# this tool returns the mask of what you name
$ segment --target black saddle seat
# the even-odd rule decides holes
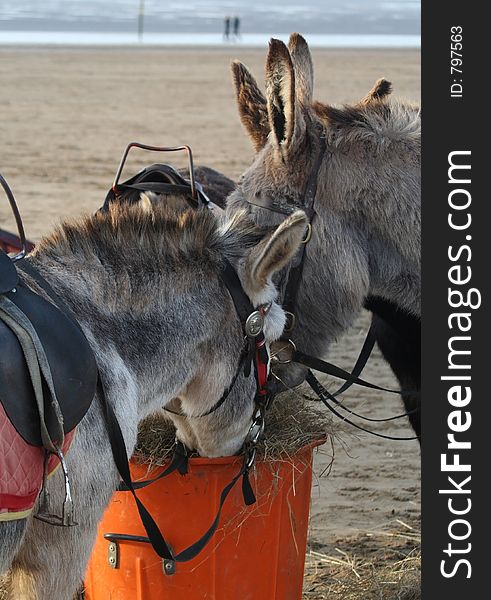
[[[111,188],[106,196],[104,204],[100,210],[107,211],[110,203],[115,201],[120,202],[137,203],[140,199],[141,192],[154,192],[158,194],[171,194],[175,196],[181,196],[191,207],[196,208],[200,205],[205,205],[210,202],[203,192],[201,186],[197,185],[197,198],[193,198],[192,194],[190,181],[186,179],[177,171],[169,165],[161,164],[156,163],[149,166],[143,169],[134,176],[124,182],[117,185],[115,189]]]
[[[28,288],[18,277],[18,273],[9,257],[0,251],[0,291],[21,309],[33,325],[45,352],[50,368],[54,387],[64,420],[63,427],[65,433],[69,432],[79,423],[86,413],[95,395],[98,373],[95,358],[86,338],[78,325],[70,315]],[[41,446],[40,419],[29,372],[22,348],[15,333],[0,319],[0,400],[12,424],[25,441],[36,446]],[[55,437],[56,427],[56,417],[51,406],[51,397],[47,385],[43,381],[46,425],[51,436]]]

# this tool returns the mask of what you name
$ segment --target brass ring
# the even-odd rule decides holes
[[[289,347],[290,349],[290,357],[282,360],[279,357],[279,353],[275,353],[275,355],[271,357],[272,362],[279,364],[288,364],[292,362],[293,356],[297,349],[295,343],[290,339],[286,340],[280,340],[279,342],[275,342],[275,344],[285,342],[285,344],[281,351],[283,351]]]

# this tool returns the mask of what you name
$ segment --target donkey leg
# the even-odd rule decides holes
[[[27,524],[27,519],[20,519],[18,520],[0,522],[0,575],[4,574],[10,567],[22,544],[26,530]]]
[[[76,515],[79,525],[69,528],[53,526],[33,519],[28,529],[23,546],[12,564],[11,579],[12,597],[16,599],[31,600],[72,600],[81,585],[97,532],[97,526],[107,503],[93,503],[89,510],[82,511],[77,510]]]

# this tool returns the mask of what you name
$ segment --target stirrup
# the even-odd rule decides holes
[[[35,518],[51,525],[65,527],[71,527],[79,524],[73,519],[73,504],[70,484],[67,466],[64,455],[59,446],[55,446],[58,459],[63,473],[65,490],[65,498],[63,502],[61,516],[51,512],[49,508],[50,502],[50,496],[46,485],[49,474],[48,469],[49,459],[52,453],[47,452],[45,453],[43,481],[40,497],[39,508]]]

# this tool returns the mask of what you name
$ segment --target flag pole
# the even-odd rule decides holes
[[[138,38],[141,43],[143,39],[144,27],[144,22],[145,4],[145,0],[140,0],[139,10],[138,21]]]

